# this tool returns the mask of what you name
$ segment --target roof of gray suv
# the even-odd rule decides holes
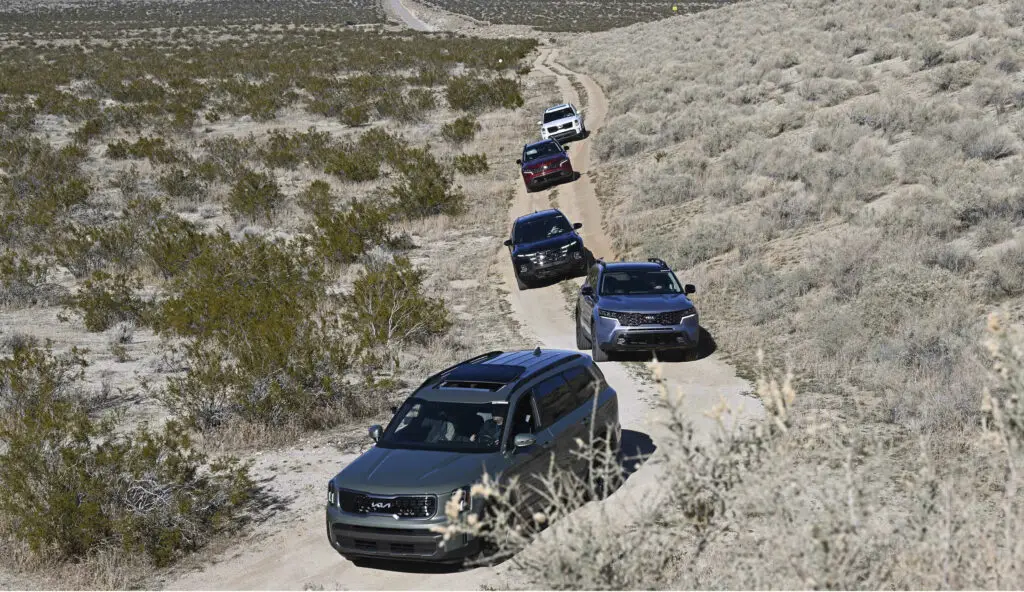
[[[517,385],[523,381],[555,367],[561,367],[571,361],[582,357],[579,353],[567,350],[538,349],[507,352],[495,351],[471,359],[441,371],[428,378],[412,395],[418,398],[437,401],[460,401],[468,403],[479,403],[499,401],[507,401]]]

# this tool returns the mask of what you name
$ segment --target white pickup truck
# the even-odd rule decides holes
[[[541,127],[541,135],[544,140],[553,139],[561,142],[568,139],[581,139],[586,137],[586,130],[581,110],[577,110],[573,104],[567,103],[557,105],[549,108],[544,112],[542,121],[538,122]]]

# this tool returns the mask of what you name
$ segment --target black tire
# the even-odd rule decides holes
[[[576,341],[577,349],[582,350],[592,349],[592,342],[584,335],[579,318],[579,312],[577,308],[575,315]]]
[[[529,284],[520,278],[519,274],[515,272],[515,276],[518,288],[521,291],[529,289]]]
[[[600,348],[595,337],[595,333],[593,329],[593,325],[591,325],[591,356],[595,362],[607,362],[609,358],[607,353]]]

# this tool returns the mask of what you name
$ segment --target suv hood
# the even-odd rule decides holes
[[[693,306],[692,302],[683,294],[664,294],[662,295],[609,295],[601,296],[597,302],[599,308],[611,311],[622,312],[653,313],[670,312],[685,309]]]
[[[502,457],[500,452],[488,453],[471,453],[383,448],[374,446],[341,470],[334,480],[339,488],[350,489],[378,495],[417,494],[446,494],[459,487],[472,484],[480,480],[487,466],[498,466]]]
[[[578,116],[571,116],[548,122],[541,124],[546,128],[550,126],[561,125],[579,120]]]
[[[569,158],[566,152],[539,158],[523,162],[522,167],[524,169],[534,168],[548,163],[561,161],[561,160]]]
[[[575,232],[564,233],[545,240],[533,242],[521,243],[513,246],[512,256],[521,256],[536,252],[560,247],[575,240],[581,241],[579,235]]]

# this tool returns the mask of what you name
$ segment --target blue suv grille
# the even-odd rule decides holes
[[[600,314],[604,316],[617,319],[620,324],[624,326],[635,326],[656,324],[663,325],[679,325],[684,315],[689,314],[693,314],[693,309],[680,310],[668,312],[652,313],[619,312],[602,310]]]

